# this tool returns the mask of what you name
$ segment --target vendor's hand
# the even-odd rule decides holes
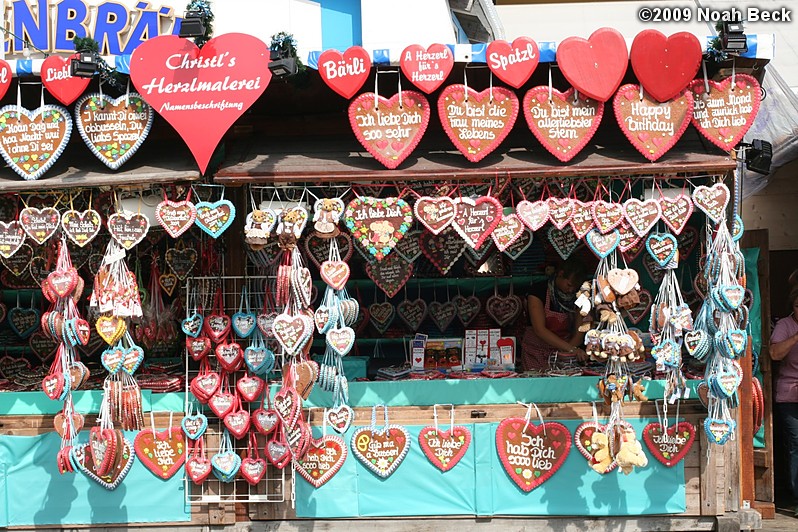
[[[579,362],[584,362],[588,361],[589,357],[588,356],[584,349],[578,347],[574,349],[574,353],[576,357]]]

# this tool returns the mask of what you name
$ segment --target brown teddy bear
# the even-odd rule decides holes
[[[278,237],[278,244],[281,249],[290,250],[294,248],[302,232],[306,215],[301,208],[295,208],[282,211],[276,233]]]
[[[340,233],[338,223],[344,207],[343,202],[337,198],[321,198],[314,203],[314,228],[318,235],[325,238],[332,238],[336,236]]]
[[[608,435],[602,432],[597,430],[591,436],[592,459],[590,462],[591,467],[600,474],[606,473],[608,468],[612,465],[613,459],[610,453]]]

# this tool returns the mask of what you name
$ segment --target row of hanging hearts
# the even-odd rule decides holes
[[[658,102],[638,85],[628,84],[620,87],[614,97],[613,106],[618,124],[632,145],[648,160],[656,161],[673,147],[690,124],[715,145],[728,152],[741,141],[753,122],[759,107],[760,89],[756,78],[739,73],[720,82],[696,80],[674,98],[663,103]],[[519,111],[519,99],[510,89],[494,87],[479,91],[462,84],[448,85],[440,94],[437,107],[443,129],[456,148],[471,162],[479,162],[495,150],[512,130]],[[390,169],[396,168],[411,154],[425,133],[430,119],[430,104],[422,93],[404,90],[389,99],[371,92],[357,97],[349,106],[350,123],[358,140],[373,157]],[[523,100],[523,111],[529,128],[545,149],[562,162],[568,162],[587,145],[595,133],[603,117],[604,104],[571,89],[563,92],[548,86],[539,86],[529,90]]]
[[[90,209],[79,211],[71,209],[62,213],[52,207],[39,208],[27,207],[20,211],[19,219],[8,222],[0,221],[0,257],[8,259],[23,247],[26,237],[41,246],[61,229],[72,242],[81,247],[86,246],[98,235],[102,227],[102,216],[96,210]],[[187,200],[176,202],[165,200],[156,207],[156,219],[169,235],[176,239],[194,225],[213,238],[219,237],[233,222],[235,217],[235,208],[231,202],[223,199],[215,202],[201,202],[194,204]],[[142,213],[126,211],[112,213],[108,218],[106,224],[110,236],[128,251],[145,239],[150,228],[149,218]]]
[[[153,109],[135,92],[114,98],[101,93],[90,93],[80,98],[74,107],[74,121],[81,137],[92,153],[109,168],[116,170],[132,157],[148,136],[154,117]],[[49,170],[66,148],[72,134],[73,120],[66,108],[55,105],[43,105],[37,109],[30,111],[18,105],[8,105],[0,109],[0,153],[12,169],[26,180],[36,180]]]

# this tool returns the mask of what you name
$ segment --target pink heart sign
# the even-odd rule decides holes
[[[318,71],[323,81],[333,90],[344,98],[349,99],[360,89],[365,82],[369,74],[371,66],[371,59],[367,51],[359,46],[351,46],[342,54],[336,50],[327,50],[318,57]]]
[[[455,199],[455,217],[451,225],[468,245],[475,249],[480,248],[484,242],[501,222],[502,218],[502,205],[497,199],[490,196],[481,196],[475,199],[467,197],[462,197]]]
[[[402,91],[389,99],[367,92],[357,97],[349,106],[349,118],[351,126],[359,142],[381,163],[390,170],[398,167],[412,152],[420,141],[429,124],[430,108],[425,97],[420,93],[412,91]]]
[[[740,142],[753,123],[760,105],[760,85],[754,77],[744,74],[736,74],[733,78],[729,77],[720,82],[708,81],[709,91],[707,92],[704,80],[693,80],[687,89],[692,92],[694,100],[694,113],[691,121],[701,134],[718,147],[727,152]]]
[[[615,96],[613,105],[618,122],[622,130],[634,147],[650,161],[654,162],[672,148],[685,131],[693,115],[693,95],[687,90],[682,91],[676,98],[664,103],[659,103],[646,93],[642,94],[639,85],[628,84],[621,87]]]
[[[507,88],[495,87],[478,92],[463,85],[455,84],[443,89],[438,102],[438,109],[443,128],[457,149],[471,162],[478,162],[495,150],[511,131],[518,113],[519,103],[514,93]]]
[[[442,44],[433,44],[425,49],[416,43],[405,48],[401,53],[400,66],[405,76],[418,88],[427,94],[433,93],[446,79],[454,66],[454,58],[450,49]]]
[[[501,80],[514,88],[520,88],[531,76],[539,62],[539,52],[537,43],[529,37],[518,37],[512,43],[502,40],[495,40],[489,43],[486,52],[488,66],[493,74]]]
[[[91,78],[77,77],[72,76],[70,70],[71,60],[78,57],[78,53],[68,57],[53,55],[48,56],[43,62],[41,66],[41,75],[42,83],[49,93],[64,105],[69,105],[77,99],[89,85]]]
[[[222,137],[232,125],[264,92],[271,78],[271,73],[268,69],[270,54],[268,47],[256,37],[239,33],[228,33],[211,39],[200,49],[192,42],[174,35],[162,35],[146,41],[135,49],[130,61],[130,77],[142,97],[177,130],[190,149],[202,173],[206,171],[213,153]]]
[[[596,132],[603,116],[604,104],[581,94],[575,96],[573,87],[564,93],[551,88],[551,98],[549,86],[540,86],[527,91],[523,101],[524,114],[529,128],[544,148],[562,162],[568,162],[586,146]]]

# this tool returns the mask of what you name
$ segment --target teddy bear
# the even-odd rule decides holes
[[[585,351],[587,355],[594,359],[598,359],[601,355],[601,337],[600,332],[594,329],[591,329],[586,332],[585,341]]]
[[[596,430],[591,437],[591,449],[593,450],[592,457],[590,464],[593,469],[600,474],[606,473],[608,468],[612,465],[613,459],[610,453],[608,436],[603,432]]]
[[[601,358],[605,359],[616,360],[618,359],[620,346],[620,339],[618,335],[610,333],[602,337],[602,350],[600,353]]]
[[[640,467],[645,467],[648,463],[647,459],[633,429],[627,427],[622,431],[620,446],[615,458],[621,471],[627,475],[631,473],[635,466]]]
[[[303,214],[301,210],[294,208],[295,209],[284,210],[280,216],[280,221],[277,227],[276,233],[278,237],[278,244],[280,248],[289,250],[294,248],[298,239],[301,235],[302,229]]]
[[[638,284],[636,287],[623,295],[619,295],[616,300],[616,305],[621,309],[631,309],[635,307],[640,303],[639,291],[640,289]]]
[[[266,210],[255,209],[247,218],[247,222],[244,229],[245,237],[245,242],[255,251],[263,248],[267,242],[270,234],[272,224],[269,224],[269,214]]]
[[[339,234],[338,223],[343,210],[343,204],[339,199],[321,198],[314,203],[314,228],[319,236],[333,238]]]
[[[600,394],[604,399],[605,404],[608,405],[618,402],[622,403],[624,397],[627,381],[627,377],[618,378],[615,374],[610,374],[606,378],[600,379],[597,386]]]
[[[641,377],[638,381],[634,382],[631,386],[627,388],[627,395],[630,400],[636,400],[641,402],[649,400],[645,393],[645,388],[643,384],[643,380]]]

